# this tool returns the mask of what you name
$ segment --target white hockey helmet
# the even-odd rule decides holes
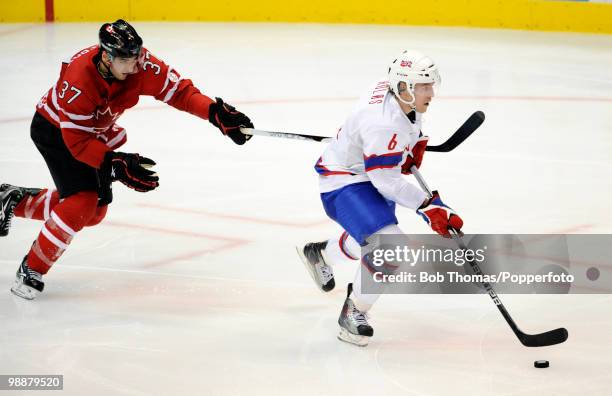
[[[437,86],[441,83],[441,81],[437,67],[432,59],[418,51],[412,50],[405,50],[389,65],[388,76],[390,89],[402,103],[413,106],[415,101],[415,94],[414,89],[416,83],[432,83]],[[402,99],[399,94],[398,86],[400,82],[405,82],[413,100],[409,102]]]

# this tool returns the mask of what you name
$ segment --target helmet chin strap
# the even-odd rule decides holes
[[[399,95],[395,94],[393,95],[401,102],[409,106],[410,106],[410,110],[407,112],[405,112],[405,114],[410,121],[410,122],[414,124],[416,120],[416,108],[414,105],[414,99],[410,102],[403,100]]]
[[[414,106],[415,100],[413,96],[413,99],[411,101],[407,101],[401,98],[401,96],[397,95],[396,94],[397,99],[404,104],[408,105],[413,109],[415,108],[415,104]]]
[[[397,87],[395,91],[394,89],[394,93],[397,99],[402,103],[409,106],[414,111],[416,107],[415,106],[415,95],[413,87],[411,86],[407,89],[411,95],[412,99],[411,101],[407,101],[403,99],[399,93],[399,83],[398,85],[398,89]]]

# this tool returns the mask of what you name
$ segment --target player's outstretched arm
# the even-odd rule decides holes
[[[143,48],[144,54],[143,72],[144,76],[142,94],[154,96],[158,100],[162,101],[180,110],[188,112],[210,122],[235,143],[241,145],[250,139],[252,135],[245,135],[240,131],[240,127],[253,128],[253,124],[247,116],[232,106],[226,103],[220,98],[213,100],[199,91],[193,84],[191,80],[182,78],[178,72],[153,55],[147,50]]]

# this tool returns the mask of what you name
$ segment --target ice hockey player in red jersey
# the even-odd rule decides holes
[[[77,233],[85,227],[97,225],[102,221],[112,200],[111,182],[118,181],[137,191],[144,192],[153,190],[159,186],[159,179],[151,169],[155,162],[137,154],[116,151],[127,139],[126,131],[115,123],[124,111],[136,105],[140,96],[147,95],[210,122],[235,143],[242,145],[251,137],[240,133],[240,127],[254,127],[249,118],[219,98],[213,100],[199,91],[189,79],[182,78],[180,74],[142,46],[142,40],[133,27],[124,20],[103,24],[99,32],[99,44],[82,50],[62,65],[59,80],[39,101],[31,126],[31,137],[46,162],[57,189],[26,188],[5,184],[0,185],[0,236],[7,236],[13,216],[45,221],[42,229],[18,269],[12,292],[22,298],[33,299],[45,288],[42,278],[60,257]]]

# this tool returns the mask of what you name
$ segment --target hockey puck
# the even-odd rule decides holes
[[[534,367],[539,368],[545,368],[549,367],[549,361],[545,360],[536,360],[534,363]]]

